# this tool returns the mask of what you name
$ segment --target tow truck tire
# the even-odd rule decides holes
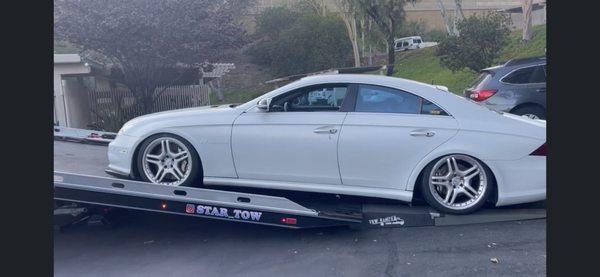
[[[154,135],[149,137],[143,141],[138,150],[136,157],[136,162],[138,174],[142,181],[172,186],[181,186],[202,187],[203,174],[201,161],[194,147],[186,140],[178,135],[164,133]],[[151,159],[146,158],[151,157]]]

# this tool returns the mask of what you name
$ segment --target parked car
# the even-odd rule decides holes
[[[372,75],[336,74],[307,77],[286,85],[239,106],[225,105],[214,108],[202,107],[157,113],[136,118],[125,124],[108,148],[109,167],[107,172],[158,184],[173,186],[227,185],[385,198],[409,202],[418,194],[436,209],[451,213],[470,213],[480,208],[487,200],[498,206],[543,200],[546,194],[546,122],[508,114],[500,114],[433,85],[397,78]]]
[[[502,65],[481,70],[481,74],[471,87],[464,91],[464,96],[497,111],[506,112],[529,117],[535,119],[546,119],[546,57],[530,57],[532,58],[514,59],[509,61]]]
[[[429,47],[434,46],[438,44],[437,42],[424,42],[420,36],[413,36],[409,37],[406,37],[397,39],[394,41],[394,45],[395,51],[404,51],[417,49]]]

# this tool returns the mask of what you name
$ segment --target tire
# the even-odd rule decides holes
[[[424,199],[430,206],[441,212],[451,214],[467,214],[475,212],[483,206],[490,197],[495,188],[494,178],[492,173],[487,166],[480,161],[470,156],[459,154],[452,154],[440,158],[432,162],[424,169],[419,188]],[[458,167],[459,171],[448,172],[447,169],[452,163],[452,168]]]
[[[533,106],[526,106],[518,108],[512,111],[513,114],[522,116],[525,115],[531,115],[527,117],[533,118],[537,117],[537,118],[546,120],[546,113],[545,109],[539,106],[535,106],[531,105]]]
[[[159,184],[173,186],[189,186],[198,187],[202,186],[203,173],[200,158],[191,144],[186,140],[179,136],[165,133],[151,136],[144,140],[136,154],[136,164],[139,177],[143,181]],[[158,170],[162,167],[162,171]]]

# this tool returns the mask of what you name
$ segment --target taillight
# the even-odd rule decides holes
[[[297,224],[297,220],[296,218],[292,218],[288,217],[286,218],[282,218],[280,221],[285,224],[291,225],[295,225]]]
[[[497,91],[498,90],[477,90],[470,94],[469,98],[473,100],[478,102],[483,101],[489,98],[494,95]]]
[[[529,155],[536,156],[546,156],[547,154],[546,143],[545,143],[539,147],[534,151]]]

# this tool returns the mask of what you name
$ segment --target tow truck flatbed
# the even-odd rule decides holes
[[[339,226],[367,227],[371,228],[452,225],[514,220],[546,218],[546,210],[538,204],[517,208],[506,208],[484,209],[474,214],[458,216],[441,214],[426,206],[414,206],[398,203],[385,203],[332,201],[331,195],[321,199],[311,195],[306,199],[285,196],[297,194],[293,192],[282,193],[256,193],[231,189],[226,190],[209,188],[175,187],[109,177],[101,172],[106,168],[106,147],[86,145],[69,142],[55,142],[55,167],[53,184],[55,200],[70,203],[76,203],[75,208],[85,207],[89,205],[141,210],[179,215],[293,228],[307,228]],[[55,209],[55,214],[63,214],[60,206]]]

